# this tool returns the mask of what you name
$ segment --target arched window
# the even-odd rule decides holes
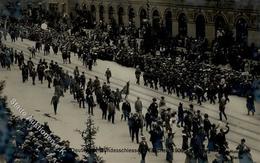
[[[113,19],[114,15],[114,10],[112,6],[110,7],[109,8],[108,15],[110,20]]]
[[[236,25],[236,41],[242,43],[247,43],[248,37],[248,24],[246,20],[242,18],[241,18],[237,20]]]
[[[90,10],[91,12],[92,24],[97,23],[95,22],[96,20],[96,7],[93,5],[92,4]]]
[[[196,21],[196,37],[199,38],[204,38],[205,36],[205,19],[203,15],[198,15]]]
[[[155,10],[153,13],[152,18],[152,22],[153,32],[156,34],[158,34],[160,30],[160,16],[158,10]]]
[[[220,16],[216,16],[215,21],[215,34],[216,38],[217,38],[224,35],[225,33],[226,23],[223,17],[224,16],[218,15]]]
[[[99,8],[99,19],[102,21],[104,21],[104,6],[101,5]]]
[[[128,21],[133,23],[133,20],[135,16],[135,13],[133,8],[130,8],[129,11],[128,15],[129,19],[130,20]]]
[[[124,26],[123,20],[123,16],[124,10],[121,6],[118,10],[118,24],[122,26],[123,24]]]
[[[165,15],[165,25],[166,31],[170,37],[172,34],[172,13],[169,11],[167,11]]]
[[[185,14],[183,13],[182,12],[179,16],[178,21],[179,35],[182,36],[187,36],[187,18]]]
[[[142,27],[145,23],[146,20],[147,22],[147,13],[145,9],[141,9],[140,14],[140,27]]]

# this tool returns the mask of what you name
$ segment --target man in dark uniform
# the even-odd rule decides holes
[[[82,88],[79,90],[78,97],[79,105],[80,109],[82,105],[83,108],[85,108],[85,101],[84,94],[84,90]]]
[[[29,70],[28,66],[26,64],[22,64],[22,68],[21,66],[22,72],[22,76],[23,84],[27,79],[28,81],[28,76]]]
[[[181,103],[179,103],[178,110],[178,120],[177,125],[178,127],[180,122],[181,123],[181,127],[183,127],[184,117],[184,113],[183,104]]]
[[[52,70],[50,69],[46,71],[45,72],[45,76],[48,82],[48,88],[51,88],[51,86],[50,86],[52,82]]]
[[[77,65],[74,70],[74,77],[77,76],[81,75],[79,73],[79,71]]]
[[[15,58],[14,63],[17,64],[19,57],[19,53],[18,55],[17,50],[15,50],[14,55],[14,60]]]
[[[152,70],[150,70],[147,75],[147,79],[149,84],[150,84],[150,88],[154,88],[153,83],[153,75]]]
[[[204,118],[203,122],[204,126],[203,124],[204,128],[204,130],[207,137],[209,140],[210,135],[210,131],[212,127],[212,125],[208,117],[208,114],[204,114]]]
[[[90,71],[92,71],[93,61],[94,60],[90,57],[89,59],[88,57],[88,67]]]
[[[18,65],[20,69],[24,61],[24,56],[23,51],[21,51],[18,56]]]
[[[35,58],[36,50],[34,46],[33,46],[31,50],[31,54],[32,58]]]
[[[39,63],[37,67],[38,78],[41,82],[41,85],[43,83],[44,71],[45,68],[44,67],[43,63]]]
[[[154,82],[155,90],[158,90],[158,77],[156,73],[155,72],[152,76],[152,78]]]
[[[31,75],[33,83],[31,84],[35,85],[35,79],[37,74],[35,70],[35,69],[34,67],[31,71]]]
[[[114,124],[115,112],[115,106],[113,101],[111,99],[108,104],[108,121],[111,121],[111,119],[113,124]]]
[[[76,81],[75,80],[71,75],[70,78],[70,87],[69,85],[70,89],[70,94],[72,94],[75,100],[76,97],[75,94]]]
[[[139,85],[140,85],[140,81],[141,71],[138,65],[135,72],[136,79],[137,79],[136,83]]]
[[[211,84],[208,89],[207,94],[208,99],[210,102],[211,105],[212,103],[215,104],[215,100],[216,90],[215,86],[212,84]]]
[[[107,83],[110,83],[110,79],[112,76],[112,74],[109,68],[108,67],[105,73],[105,75],[107,79]]]
[[[94,100],[92,91],[90,87],[87,87],[86,92],[86,101],[88,104],[88,114],[94,115],[93,114]]]
[[[139,143],[139,131],[141,127],[141,121],[137,113],[135,113],[133,117],[132,131],[131,135],[132,133],[131,138],[132,136],[132,143],[134,141],[134,137],[136,137],[136,142]]]
[[[87,83],[87,88],[89,88],[92,92],[93,90],[93,82],[91,78],[89,78],[89,81]]]
[[[34,66],[34,64],[31,59],[30,57],[28,61],[27,62],[27,64],[29,69],[29,73],[31,76],[31,72]]]
[[[95,79],[93,83],[94,90],[96,90],[99,86],[100,88],[100,82],[97,76],[95,76]]]
[[[85,89],[86,79],[84,72],[83,71],[81,77],[80,75],[80,80],[81,88]]]
[[[67,52],[66,52],[69,63],[70,65],[71,63],[71,52],[67,50]]]
[[[143,74],[144,86],[148,86],[148,83],[147,85],[148,81],[148,74],[146,70],[145,70]]]
[[[225,145],[227,141],[226,140],[226,135],[229,131],[230,130],[229,125],[227,122],[226,127],[227,128],[225,132],[223,129],[220,129],[220,131],[217,135],[216,137],[216,141],[218,145],[219,148],[221,148]]]
[[[144,136],[140,137],[142,138],[142,140],[139,145],[138,151],[141,155],[142,157],[142,161],[141,159],[142,163],[145,163],[145,159],[146,155],[149,150],[149,148]]]
[[[197,102],[200,106],[202,103],[202,96],[204,95],[204,91],[202,87],[198,85],[196,87],[195,85],[195,90],[197,97]]]
[[[52,106],[53,104],[54,110],[55,116],[57,113],[57,108],[59,101],[59,96],[55,94],[52,98],[51,101]]]
[[[148,109],[150,110],[151,114],[152,117],[156,119],[158,116],[158,104],[156,102],[156,98],[153,98],[153,101],[150,105]]]
[[[107,113],[107,108],[108,108],[106,99],[105,98],[101,98],[100,103],[100,107],[102,111],[102,119],[105,119],[106,121]]]
[[[121,121],[124,117],[125,122],[127,118],[128,119],[131,112],[131,106],[128,100],[125,100],[125,102],[123,102],[122,106],[122,110],[123,114],[121,116]]]

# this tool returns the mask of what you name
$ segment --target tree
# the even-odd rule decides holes
[[[4,97],[1,95],[5,86],[5,81],[0,81],[0,110],[3,114],[4,113],[10,114],[11,112],[9,108],[7,107],[7,103],[6,100],[7,102],[7,98],[5,95]],[[0,115],[0,120],[2,118]]]
[[[8,147],[7,148],[7,143],[9,140],[9,131],[7,125],[8,127],[8,120],[11,113],[9,108],[7,106],[6,97],[4,97],[1,95],[5,85],[5,83],[4,81],[0,81],[0,163],[1,161],[1,155],[5,154],[6,151]]]
[[[91,116],[89,116],[86,123],[87,127],[82,133],[82,137],[84,141],[85,144],[81,146],[83,147],[82,150],[83,150],[85,154],[84,155],[84,160],[86,160],[86,163],[100,163],[102,162],[102,158],[97,155],[97,147],[95,146],[95,142],[94,142],[96,134],[97,134],[99,128],[95,127],[94,122],[91,118]]]

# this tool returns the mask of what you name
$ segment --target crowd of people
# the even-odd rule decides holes
[[[163,147],[163,137],[166,137],[165,146],[167,152],[166,160],[173,163],[175,125],[182,128],[182,150],[186,153],[186,163],[194,161],[207,162],[207,151],[219,152],[214,162],[232,162],[233,158],[230,153],[225,135],[229,132],[228,122],[224,128],[211,122],[208,113],[202,114],[199,109],[195,110],[192,104],[186,110],[181,102],[176,112],[167,106],[163,96],[158,104],[155,97],[146,112],[139,97],[135,102],[135,111],[132,110],[128,97],[130,86],[128,81],[123,89],[112,90],[109,85],[112,74],[108,68],[105,73],[107,81],[102,84],[98,77],[88,80],[84,72],[80,72],[77,66],[73,72],[66,71],[54,61],[47,63],[43,58],[37,64],[32,61],[33,57],[43,50],[45,55],[49,55],[51,47],[56,56],[61,51],[64,64],[71,64],[70,53],[75,53],[85,66],[91,71],[96,62],[97,58],[113,60],[123,65],[136,68],[135,74],[137,79],[136,83],[140,84],[140,77],[143,77],[144,85],[157,90],[161,87],[163,91],[169,94],[175,94],[183,99],[188,98],[191,102],[196,99],[198,104],[202,105],[202,102],[219,103],[219,116],[222,121],[222,114],[227,119],[225,112],[225,104],[230,101],[228,97],[237,88],[241,89],[241,95],[247,96],[247,102],[248,112],[255,112],[251,85],[254,79],[258,79],[259,72],[255,69],[251,69],[248,76],[242,78],[243,67],[237,70],[221,68],[210,63],[215,58],[207,53],[207,41],[190,38],[182,39],[174,39],[168,42],[163,41],[149,51],[145,51],[146,40],[139,39],[134,35],[124,35],[114,36],[111,27],[106,31],[98,27],[92,31],[85,32],[84,30],[74,31],[59,30],[53,29],[47,30],[41,29],[39,25],[16,23],[8,31],[14,43],[19,35],[22,39],[27,38],[35,41],[35,46],[30,47],[31,57],[26,63],[23,52],[18,52],[1,44],[1,53],[0,59],[2,68],[11,69],[10,64],[17,64],[21,70],[23,83],[31,79],[34,86],[37,75],[40,83],[48,82],[48,88],[54,87],[54,94],[51,100],[55,114],[57,114],[59,99],[67,90],[78,103],[80,107],[84,108],[87,103],[88,114],[94,115],[94,108],[98,105],[102,112],[102,119],[115,123],[115,112],[122,110],[121,120],[127,120],[131,141],[139,143],[139,151],[142,155],[143,163],[149,149],[144,133],[144,129],[149,133],[153,151],[156,155]],[[58,160],[69,157],[75,160],[76,154],[70,150],[67,144],[67,155],[60,155],[44,139],[42,144],[32,143],[34,137],[41,139],[41,135],[29,127],[23,127],[29,123],[24,120],[13,117],[10,124],[13,131],[26,128],[16,139],[16,143],[25,144],[20,152],[25,152],[31,149],[37,149],[27,159],[45,159],[49,156]],[[243,138],[238,148],[240,160],[245,159],[252,161],[249,148]],[[230,64],[234,68],[241,60],[235,58],[235,63],[229,59]],[[21,157],[29,153],[20,153]],[[211,53],[219,53],[214,49]],[[50,130],[45,123],[46,130]],[[216,47],[221,45],[216,42]],[[123,99],[122,94],[126,95]]]
[[[43,124],[38,123],[36,127],[35,124],[37,123],[32,122],[33,120],[22,118],[13,114],[6,103],[6,99],[1,97],[0,102],[0,119],[1,125],[0,130],[1,134],[0,145],[0,156],[4,155],[4,162],[10,163],[17,162],[29,163],[30,162],[44,162],[42,163],[53,162],[67,163],[78,162],[83,162],[79,158],[77,154],[71,149],[68,141],[64,141],[58,136],[54,134],[50,129],[47,122]],[[39,127],[46,132],[55,142],[51,142],[40,132]],[[1,91],[5,83],[1,82]]]

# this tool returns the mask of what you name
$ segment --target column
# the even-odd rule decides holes
[[[178,35],[179,31],[178,33],[178,22],[175,20],[173,20],[172,25],[172,35],[174,36]]]
[[[208,40],[210,44],[213,42],[211,41],[215,39],[215,28],[214,24],[206,24],[206,30],[205,28],[206,32],[205,30],[205,36]]]
[[[196,27],[195,23],[191,22],[192,23],[188,23],[187,26],[188,30],[187,28],[188,34],[187,35],[192,37],[195,38],[196,36]]]

